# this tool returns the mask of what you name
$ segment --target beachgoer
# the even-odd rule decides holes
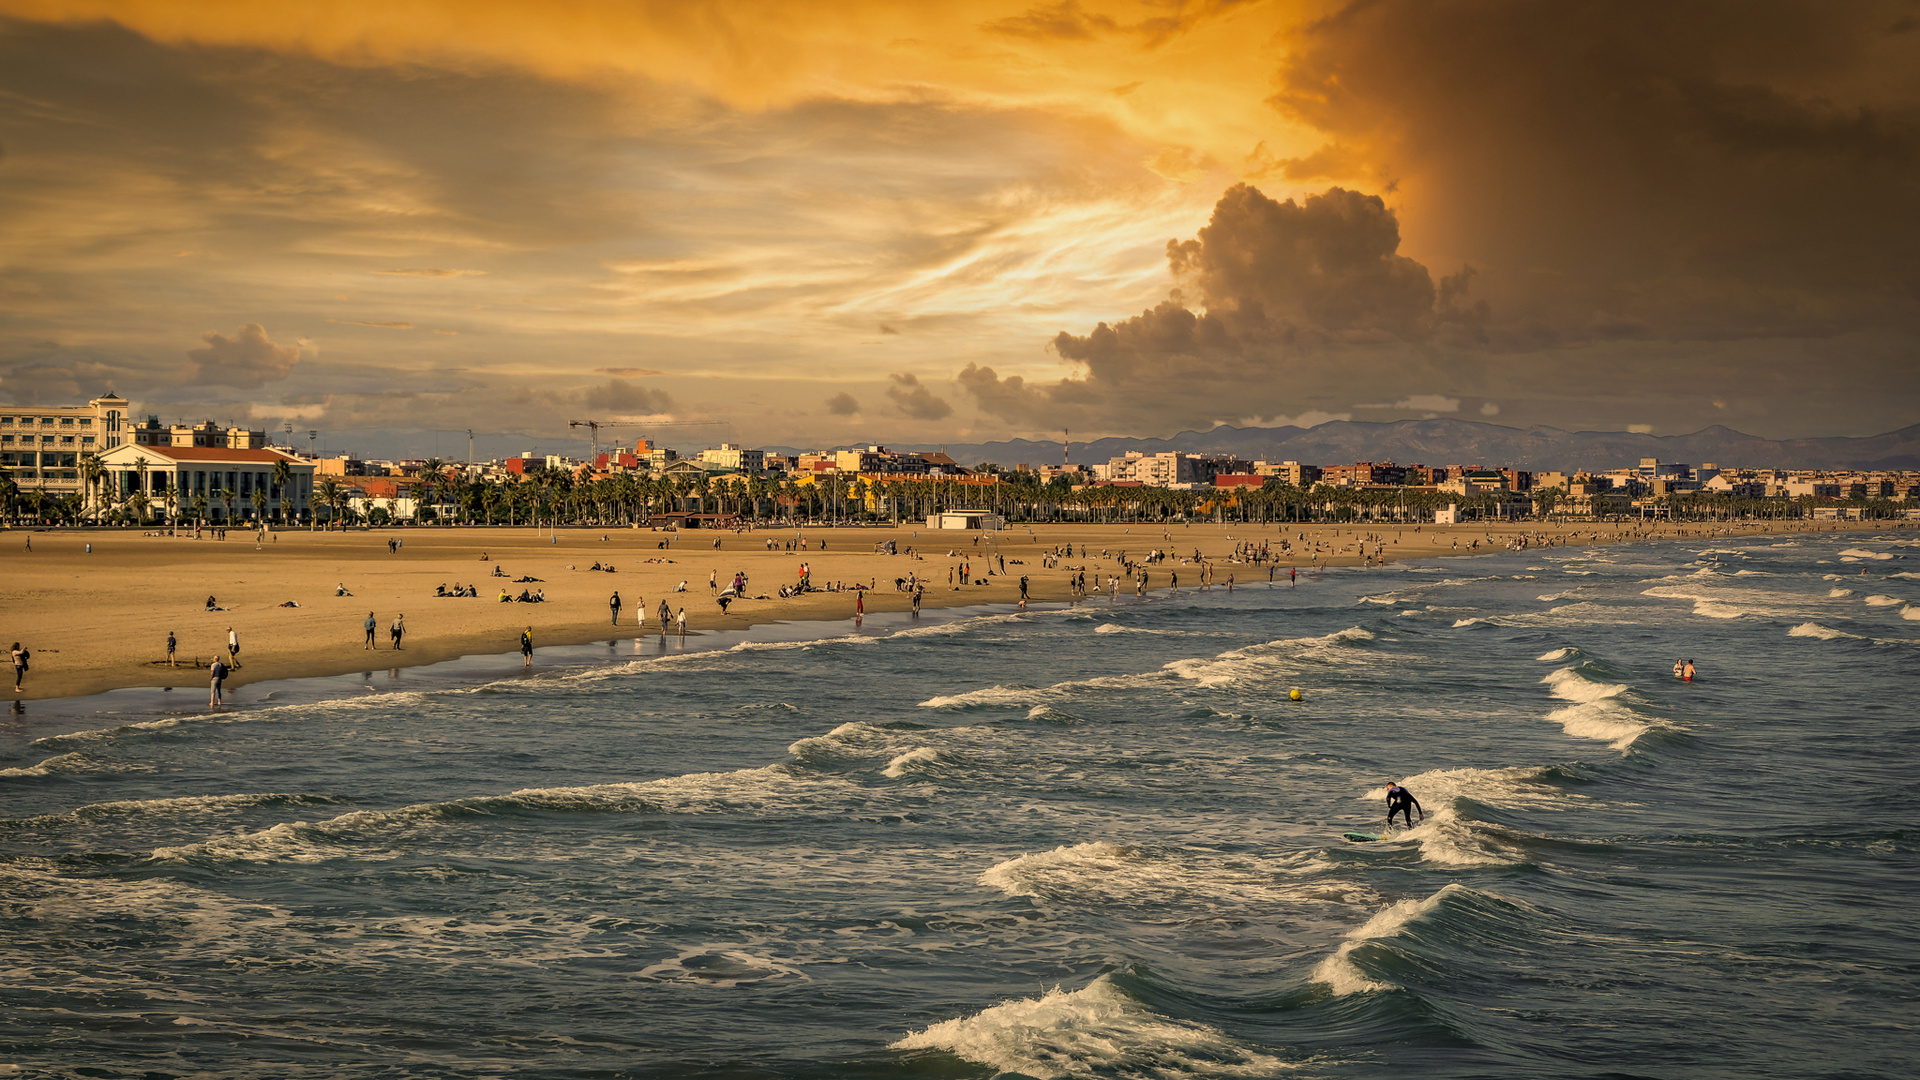
[[[1408,790],[1395,782],[1390,782],[1387,788],[1386,795],[1389,813],[1387,823],[1390,828],[1396,814],[1402,815],[1408,828],[1413,827],[1412,811],[1419,810],[1420,820],[1424,823],[1424,810]]]
[[[1682,658],[1675,661],[1673,666],[1672,673],[1675,678],[1683,678],[1686,661]]]
[[[609,602],[611,617],[611,624],[617,626],[622,603],[619,595],[616,590],[611,596]]]
[[[176,666],[175,656],[177,644],[176,638],[173,632],[169,631],[166,641],[166,655],[169,666]]]
[[[684,637],[686,633],[686,613],[683,606],[676,613],[677,631],[680,637]]]
[[[523,660],[523,667],[530,667],[533,654],[533,643],[530,626],[525,629],[521,636],[520,643]]]
[[[22,692],[22,683],[23,677],[29,667],[30,652],[23,648],[20,642],[16,641],[12,645],[10,654],[15,674],[15,693]]]
[[[1696,673],[1695,667],[1691,659],[1687,659],[1684,666],[1682,678],[1686,681],[1690,682],[1694,680]]]
[[[374,612],[370,611],[363,624],[365,635],[365,642],[364,649],[371,650],[376,649],[375,636],[377,624]]]
[[[405,633],[404,618],[403,614],[398,614],[390,627],[390,637],[393,647],[396,651],[402,649],[402,640]]]
[[[210,707],[215,707],[223,704],[223,682],[229,671],[228,665],[216,657],[210,665]]]
[[[229,654],[230,666],[235,669],[241,666],[237,659],[240,647],[236,631],[230,626],[228,630],[228,637],[227,650]]]

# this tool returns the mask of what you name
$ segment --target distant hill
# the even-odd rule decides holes
[[[1689,434],[1662,436],[1624,432],[1566,431],[1541,425],[1523,429],[1475,421],[1443,418],[1382,423],[1335,421],[1312,427],[1239,428],[1224,425],[1205,432],[1187,431],[1166,439],[1111,438],[1072,444],[1072,459],[1084,463],[1101,462],[1129,451],[1229,453],[1251,460],[1295,460],[1315,466],[1373,460],[1432,465],[1462,464],[1521,468],[1535,471],[1597,469],[1635,465],[1643,457],[1692,464],[1710,462],[1725,467],[1848,468],[1920,469],[1920,424],[1876,436],[1768,440],[1716,425]],[[967,465],[987,460],[1003,466],[1059,463],[1062,449],[1059,442],[1015,440],[980,444],[900,445],[897,450],[941,449]]]

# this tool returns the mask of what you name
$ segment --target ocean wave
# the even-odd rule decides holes
[[[937,764],[942,760],[940,751],[930,747],[918,747],[893,758],[881,772],[887,777],[898,778],[908,774],[928,771],[929,767]]]
[[[1212,658],[1196,658],[1170,662],[1162,668],[1207,689],[1239,684],[1249,679],[1259,680],[1295,676],[1309,665],[1367,665],[1381,661],[1377,653],[1354,647],[1375,640],[1376,635],[1357,625],[1331,634],[1314,637],[1280,639],[1224,652]]]
[[[1431,896],[1419,900],[1403,899],[1379,911],[1358,928],[1350,932],[1340,946],[1313,969],[1310,981],[1327,985],[1335,996],[1393,989],[1393,985],[1374,980],[1354,962],[1353,953],[1368,943],[1395,936],[1409,924],[1430,914],[1442,905],[1451,894],[1469,892],[1462,884],[1450,883]]]
[[[1878,607],[1900,606],[1906,602],[1898,598],[1882,594],[1877,594],[1864,597],[1864,603],[1869,606]]]
[[[1577,798],[1540,781],[1549,772],[1544,766],[1500,769],[1462,768],[1430,771],[1404,780],[1405,786],[1419,798],[1426,815],[1415,825],[1393,835],[1392,840],[1418,843],[1423,861],[1453,867],[1516,865],[1526,861],[1522,852],[1508,840],[1506,831],[1461,815],[1458,803],[1463,799],[1501,809],[1536,809],[1562,806]],[[1361,797],[1375,808],[1384,800],[1384,791],[1374,790]]]
[[[1849,548],[1838,553],[1844,558],[1862,559],[1880,561],[1891,560],[1896,557],[1891,553],[1877,552],[1860,548]]]
[[[1577,647],[1563,647],[1536,657],[1536,660],[1543,662],[1554,662],[1575,659],[1583,655]]]
[[[1885,575],[1891,579],[1920,579],[1920,573],[1902,571]]]
[[[1850,589],[1838,588],[1831,588],[1828,594],[1829,598],[1842,598],[1854,595],[1854,591]]]
[[[1751,616],[1778,618],[1804,617],[1809,611],[1801,599],[1791,595],[1755,588],[1735,588],[1707,584],[1682,586],[1657,586],[1643,590],[1641,594],[1658,598],[1691,601],[1694,605],[1693,614],[1702,617],[1729,619]]]
[[[22,778],[61,775],[97,775],[122,774],[155,771],[153,766],[142,763],[104,760],[82,751],[71,751],[49,757],[31,766],[0,769],[0,778]]]
[[[1006,1001],[973,1015],[940,1022],[890,1043],[890,1050],[942,1050],[1003,1073],[1046,1079],[1119,1075],[1164,1080],[1194,1076],[1268,1076],[1294,1065],[1240,1042],[1211,1026],[1159,1015],[1129,995],[1105,973],[1080,990],[1065,993],[1057,987],[1037,998]]]
[[[1321,905],[1348,907],[1373,902],[1377,897],[1366,887],[1335,880],[1311,880],[1333,866],[1314,853],[1302,852],[1284,856],[1225,855],[1210,851],[1170,848],[1144,848],[1094,841],[1008,859],[981,873],[979,882],[1010,897],[1027,897],[1057,903],[1106,906],[1203,905],[1211,909],[1257,906],[1269,912]]]
[[[1588,678],[1577,666],[1559,669],[1541,680],[1554,696],[1573,704],[1549,712],[1547,719],[1559,725],[1571,737],[1607,742],[1611,749],[1623,752],[1652,727],[1653,723],[1619,698],[1630,689],[1629,685],[1610,683]]]
[[[1862,636],[1841,631],[1813,622],[1808,622],[1795,626],[1787,632],[1789,637],[1816,638],[1822,640],[1837,640],[1842,639],[1865,640]]]
[[[1903,620],[1913,621],[1920,620],[1920,607],[1909,606],[1902,609],[1900,613]]]
[[[1110,622],[1100,624],[1094,629],[1097,634],[1133,634],[1163,636],[1190,636],[1194,633],[1189,631],[1132,627]]]

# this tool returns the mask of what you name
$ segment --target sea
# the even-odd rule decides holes
[[[671,638],[637,637],[513,656],[240,688],[225,711],[208,712],[202,684],[18,705],[0,730],[0,1072],[28,1077],[977,1078],[1423,1077],[1906,1078],[1920,1072],[1920,760],[1920,555],[1911,531],[1562,547],[1267,578],[1264,567],[1223,566],[1213,587],[1016,609],[998,604]],[[1387,782],[1403,781],[1425,814],[1381,838]],[[1209,526],[1210,539],[1280,536]]]

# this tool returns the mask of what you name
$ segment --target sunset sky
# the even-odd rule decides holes
[[[0,402],[74,404],[112,388],[163,419],[319,429],[334,449],[372,428],[466,429],[561,440],[570,419],[724,420],[671,442],[813,445],[1172,434],[1186,428],[1434,416],[1675,434],[1718,423],[1768,437],[1870,434],[1920,422],[1920,3],[1527,2],[754,3],[426,0],[316,2],[0,0]]]

